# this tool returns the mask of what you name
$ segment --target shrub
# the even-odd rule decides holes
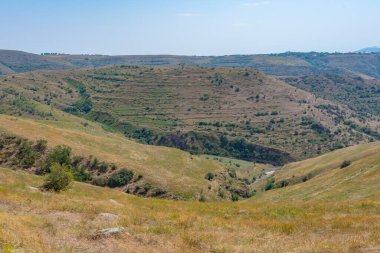
[[[90,179],[92,178],[90,173],[82,166],[78,166],[78,167],[73,168],[73,174],[74,178],[76,181],[85,182],[92,180]]]
[[[275,181],[275,179],[273,178],[269,180],[268,180],[266,184],[264,190],[265,188],[265,191],[271,190],[276,188]]]
[[[47,147],[47,140],[40,139],[38,140],[37,140],[35,145],[34,146],[34,150],[39,153],[41,153],[45,152],[45,151]]]
[[[103,173],[105,173],[106,172],[108,168],[108,164],[104,162],[101,162],[98,166],[98,170]]]
[[[96,169],[98,167],[99,163],[98,159],[95,157],[94,159],[90,161],[89,167],[92,169]]]
[[[235,193],[232,193],[231,196],[231,200],[234,201],[234,202],[239,200],[239,195]]]
[[[49,169],[50,173],[46,175],[45,182],[42,187],[46,190],[58,192],[69,189],[71,187],[72,179],[73,181],[73,176],[71,172],[69,167],[67,165],[63,165],[63,166],[58,163],[54,163]]]
[[[37,157],[37,155],[34,151],[32,147],[32,142],[24,140],[25,141],[22,141],[18,149],[17,155],[16,155],[19,161],[19,164],[25,166],[32,166],[34,163]]]
[[[97,177],[93,179],[91,183],[94,185],[103,187],[107,185],[108,183],[107,179],[104,177]]]
[[[69,165],[71,161],[70,154],[71,156],[71,148],[67,146],[63,145],[59,145],[49,152],[47,159],[46,159],[44,168],[48,171],[51,166],[56,163],[57,163],[60,165]]]
[[[346,160],[342,162],[340,166],[341,170],[342,169],[351,165],[352,161],[350,160]]]
[[[200,96],[200,100],[203,101],[207,101],[209,99],[209,95],[207,94],[203,94],[201,98]]]
[[[79,166],[82,161],[83,161],[83,157],[81,156],[74,156],[72,159],[71,164],[74,168],[75,167]]]
[[[133,177],[133,172],[126,169],[121,169],[121,170],[112,174],[108,180],[108,186],[111,187],[118,187],[126,185]]]
[[[215,176],[214,173],[210,172],[208,172],[205,177],[205,179],[209,180],[210,181],[215,178],[213,177]]]

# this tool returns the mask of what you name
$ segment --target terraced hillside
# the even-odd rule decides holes
[[[8,76],[1,79],[1,107],[4,113],[42,118],[52,118],[47,111],[41,113],[33,105],[33,101],[51,106],[104,124],[110,129],[117,130],[144,143],[176,147],[193,152],[233,157],[267,163],[282,164],[293,160],[313,156],[334,149],[376,139],[380,123],[376,117],[360,118],[347,108],[318,98],[311,94],[254,70],[238,69],[213,69],[185,66],[174,68],[161,68],[130,66],[116,66],[91,70],[79,70],[55,72],[37,72]]]
[[[0,207],[0,250],[9,251],[66,252],[70,251],[93,252],[103,251],[112,252],[238,252],[244,251],[269,252],[378,252],[380,243],[379,229],[380,201],[379,197],[380,177],[379,143],[372,143],[339,151],[306,161],[292,164],[279,171],[278,177],[311,171],[325,171],[306,182],[258,194],[248,201],[231,203],[212,203],[186,202],[139,198],[117,191],[76,182],[71,190],[58,194],[50,192],[41,192],[38,188],[42,183],[42,178],[21,172],[0,168],[0,197],[2,201]],[[337,168],[342,159],[353,160],[351,165],[342,169]]]
[[[281,79],[291,85],[310,92],[321,98],[344,104],[357,113],[359,117],[363,115],[368,118],[372,115],[380,116],[380,81],[364,78],[350,74],[341,75],[335,74],[320,74],[318,75],[312,75],[293,77],[282,77]]]

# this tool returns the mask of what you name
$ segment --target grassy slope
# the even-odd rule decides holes
[[[47,139],[49,144],[53,146],[63,144],[70,146],[75,153],[86,155],[92,155],[106,161],[114,162],[120,167],[127,167],[144,176],[145,180],[153,185],[157,185],[171,192],[174,192],[186,198],[195,198],[202,190],[206,191],[209,182],[203,178],[207,172],[215,172],[223,167],[221,164],[215,161],[196,156],[192,156],[188,153],[172,148],[151,146],[139,144],[124,137],[119,134],[106,132],[98,125],[64,113],[55,111],[54,116],[59,120],[35,120],[24,118],[18,118],[4,115],[0,115],[0,128],[14,134],[22,136],[29,139]],[[89,124],[86,128],[82,123],[85,122]]]
[[[248,201],[261,201],[265,202],[270,201],[276,202],[281,201],[312,201],[321,200],[325,201],[330,200],[354,199],[371,198],[380,201],[380,142],[366,144],[355,146],[333,152],[314,158],[299,162],[288,164],[278,171],[273,175],[277,182],[283,180],[292,180],[293,177],[300,178],[309,175],[314,175],[311,179],[306,182],[290,186],[280,189],[272,190],[258,195]],[[351,160],[352,164],[348,167],[340,169],[340,165],[345,160]],[[261,182],[261,187],[266,183]]]
[[[179,202],[164,200],[137,198],[121,192],[80,183],[75,183],[73,189],[60,194],[38,192],[33,187],[38,187],[42,182],[42,178],[22,172],[16,172],[8,169],[0,168],[0,249],[13,248],[14,252],[163,252],[378,252],[380,243],[379,202],[369,199],[353,200],[349,202],[301,203],[257,204],[249,203],[217,203]],[[126,227],[126,231],[115,237],[103,238],[95,238],[96,230],[118,226]],[[104,212],[119,215],[116,219],[103,218],[99,214]]]

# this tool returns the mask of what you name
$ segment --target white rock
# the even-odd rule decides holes
[[[120,233],[126,229],[123,227],[115,227],[113,228],[108,228],[102,229],[98,231],[99,233],[100,234],[105,236],[112,235]]]
[[[28,189],[33,192],[39,192],[39,189],[38,188],[29,186]]]
[[[113,219],[117,219],[118,217],[118,215],[110,213],[99,213],[98,215],[102,217]]]

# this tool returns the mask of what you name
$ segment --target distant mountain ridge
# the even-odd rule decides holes
[[[187,56],[165,55],[134,55],[116,56],[94,55],[38,55],[18,51],[6,50],[0,50],[0,74],[7,74],[15,72],[26,72],[36,70],[60,70],[74,68],[90,68],[115,65],[167,66],[182,64],[192,65],[196,65],[204,67],[249,68],[254,68],[268,74],[278,76],[298,76],[323,73],[331,73],[352,74],[364,77],[380,79],[380,54],[337,53],[319,53],[315,52],[305,53],[290,52],[279,54],[245,55],[205,56]]]
[[[360,53],[380,53],[380,47],[374,46],[375,47],[370,47],[361,49],[355,52]]]

